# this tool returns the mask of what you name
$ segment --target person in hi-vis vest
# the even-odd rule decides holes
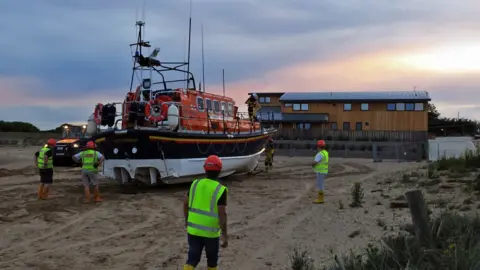
[[[40,184],[38,190],[38,199],[47,199],[51,184],[53,184],[53,150],[56,145],[56,139],[49,139],[44,147],[39,151],[35,153],[35,157],[34,161],[35,165],[39,170],[40,180]]]
[[[313,202],[319,204],[324,204],[324,185],[325,179],[328,173],[329,161],[329,153],[325,149],[325,140],[319,140],[316,145],[318,152],[316,155],[312,164],[313,169],[316,174],[317,190],[318,190],[317,197]]]
[[[204,169],[206,173],[206,177],[199,180],[195,180],[192,184],[185,200],[183,208],[185,219],[185,225],[187,229],[188,245],[189,245],[188,258],[184,266],[183,270],[193,270],[197,266],[201,259],[202,252],[204,247],[207,259],[207,270],[217,270],[219,246],[226,248],[228,245],[226,204],[227,200],[227,188],[217,181],[223,166],[219,157],[215,155],[211,155],[205,160]],[[223,242],[220,244],[220,237]]]
[[[95,202],[101,202],[102,200],[100,196],[99,186],[97,178],[98,174],[98,166],[101,165],[104,160],[104,156],[99,152],[95,150],[95,144],[92,140],[86,143],[86,150],[79,153],[73,156],[73,160],[76,162],[82,161],[82,180],[84,188],[85,198],[84,202],[89,204],[90,200],[90,186],[94,186],[94,198]]]

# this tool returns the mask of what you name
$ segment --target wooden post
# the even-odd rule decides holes
[[[432,240],[430,231],[430,227],[428,219],[427,207],[424,198],[423,194],[421,190],[412,190],[406,192],[405,195],[408,204],[412,219],[412,221],[417,238],[423,243],[425,247],[430,247]]]

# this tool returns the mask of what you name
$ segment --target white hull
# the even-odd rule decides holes
[[[102,174],[106,177],[117,180],[120,184],[126,184],[130,182],[137,181],[153,186],[161,184],[174,184],[191,182],[196,179],[192,177],[204,175],[203,165],[206,158],[195,158],[191,159],[168,159],[164,160],[158,159],[129,160],[123,159],[110,159],[104,161]],[[262,150],[252,155],[231,157],[221,157],[223,164],[223,168],[220,177],[225,177],[234,174],[238,174],[251,172],[257,167],[259,159],[265,149]]]

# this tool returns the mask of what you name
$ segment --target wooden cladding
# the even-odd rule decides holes
[[[302,110],[294,110],[294,104],[284,104],[282,107],[282,113],[298,113],[302,114],[315,113],[324,113],[328,114],[328,123],[336,123],[336,128],[340,130],[346,129],[350,130],[379,131],[428,131],[428,121],[427,104],[423,102],[423,111],[416,110],[408,111],[402,111],[398,110],[392,111],[387,110],[387,104],[391,103],[396,104],[397,102],[370,103],[364,102],[362,103],[308,103],[308,111]],[[422,107],[417,104],[417,109]],[[344,104],[352,104],[347,106]]]

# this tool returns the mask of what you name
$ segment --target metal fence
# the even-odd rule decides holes
[[[407,142],[424,142],[428,141],[428,133],[423,131],[354,131],[336,130],[314,129],[302,130],[304,129],[286,129],[280,128],[274,136],[275,139],[280,140],[313,140],[322,139],[330,141],[377,141],[381,142],[384,141]]]

